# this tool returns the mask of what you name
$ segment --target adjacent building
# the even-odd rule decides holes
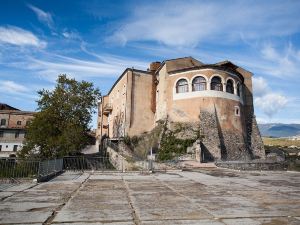
[[[201,133],[204,137],[201,142],[201,149],[214,160],[222,159],[227,160],[264,158],[264,149],[254,114],[252,87],[252,73],[236,65],[229,61],[225,61],[213,64],[205,64],[191,57],[180,58],[151,63],[149,69],[144,71],[131,68],[126,69],[112,87],[107,95],[103,96],[99,104],[97,138],[100,140],[106,137],[113,139],[119,139],[127,135],[129,136],[138,135],[151,130],[156,126],[158,121],[167,120],[171,122],[188,123],[196,123],[200,125]]]
[[[0,157],[6,157],[15,156],[17,151],[21,149],[24,139],[25,141],[26,129],[26,125],[28,125],[34,116],[34,112],[22,111],[6,104],[0,103]]]

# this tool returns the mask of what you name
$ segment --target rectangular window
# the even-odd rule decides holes
[[[1,119],[1,126],[5,126],[6,124],[6,119]]]
[[[23,123],[21,121],[17,121],[17,125],[21,125]]]
[[[2,145],[0,145],[0,152],[2,149]]]
[[[17,151],[18,145],[14,145],[13,147],[13,151],[16,152]]]
[[[0,131],[0,137],[4,137],[4,131]]]
[[[20,131],[16,131],[15,136],[15,138],[18,138],[20,133],[18,132]]]

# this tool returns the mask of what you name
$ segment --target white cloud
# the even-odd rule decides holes
[[[24,86],[20,84],[13,82],[15,81],[10,81],[4,80],[6,81],[1,81],[1,88],[3,91],[10,92],[24,92],[29,90]]]
[[[23,85],[17,83],[13,81],[7,80],[0,80],[0,93],[4,94],[5,96],[9,95],[9,96],[14,98],[18,98],[18,96],[22,97],[25,99],[32,99],[30,100],[36,99],[36,95],[30,93],[31,91],[31,90]]]
[[[31,32],[17,27],[11,26],[6,27],[0,26],[0,43],[9,44],[19,46],[32,46],[42,48],[46,46],[46,42],[42,41],[32,33]]]
[[[261,51],[262,56],[264,60],[268,63],[268,68],[267,66],[266,73],[267,73],[274,76],[286,78],[287,78],[299,75],[300,59],[299,54],[300,50],[295,49],[293,45],[290,43],[280,51],[271,45],[270,44],[264,45]]]
[[[264,96],[255,98],[255,104],[256,106],[261,108],[266,115],[271,118],[271,117],[284,107],[288,102],[287,98],[284,96],[280,94],[274,93],[269,93],[265,95]]]
[[[253,78],[254,101],[256,107],[260,108],[266,115],[270,118],[282,109],[287,105],[288,101],[287,97],[279,93],[273,92],[269,87],[265,79],[261,77],[256,77],[258,78]]]
[[[254,95],[260,97],[266,94],[269,90],[268,84],[267,83],[265,79],[261,77],[253,77],[253,89]]]
[[[42,78],[52,82],[56,80],[59,74],[66,74],[73,77],[77,79],[98,78],[102,77],[105,78],[116,78],[123,72],[126,67],[130,67],[134,66],[138,68],[145,69],[148,64],[141,61],[137,61],[113,56],[97,55],[99,57],[97,61],[82,60],[78,59],[55,54],[48,54],[40,58],[28,57],[24,57],[19,61],[9,62],[5,62],[3,65],[15,68],[25,68],[32,73],[37,75]]]
[[[28,4],[28,7],[37,15],[38,19],[40,22],[45,24],[46,25],[51,29],[52,29],[54,28],[54,24],[51,14],[40,9],[32,5]]]
[[[270,4],[270,2],[254,1],[230,1],[230,3],[219,1],[207,1],[203,2],[195,1],[168,1],[163,3],[159,3],[159,11],[157,4],[149,5],[151,4],[133,7],[134,10],[130,18],[118,27],[108,39],[121,44],[125,44],[130,41],[153,41],[170,46],[181,47],[194,47],[205,40],[234,41],[240,39],[241,35],[251,40],[252,39],[274,36],[282,36],[292,34],[298,31],[300,27],[299,10],[300,6],[300,2],[294,1],[287,2],[275,1]]]

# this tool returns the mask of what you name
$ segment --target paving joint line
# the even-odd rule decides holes
[[[33,186],[29,186],[31,187],[25,189],[21,191],[12,191],[13,194],[12,195],[1,198],[0,201],[3,201],[8,198],[19,195],[20,194],[25,192],[26,191],[39,185],[39,183],[34,184]],[[11,192],[9,191],[2,191],[5,192]],[[13,185],[12,187],[14,187]]]
[[[64,202],[57,207],[53,210],[51,215],[41,224],[45,225],[49,225],[52,224],[53,221],[58,213],[70,200],[76,196],[79,191],[88,180],[91,174],[89,173],[88,177],[83,181],[81,183],[78,188],[77,188],[73,191],[71,193],[64,201]]]
[[[180,196],[184,197],[187,200],[195,204],[201,209],[208,213],[208,214],[214,218],[215,216],[207,209],[202,206],[199,205],[199,204],[189,197],[179,192],[175,189],[169,185],[167,184],[163,181],[154,176],[153,176],[156,180],[166,187],[170,189],[175,193]]]
[[[141,221],[136,209],[135,208],[133,204],[132,197],[130,195],[130,189],[126,181],[122,175],[122,180],[124,184],[126,191],[126,196],[128,200],[128,202],[132,212],[133,221],[135,225],[140,225],[141,223]]]

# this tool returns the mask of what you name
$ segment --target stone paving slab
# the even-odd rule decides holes
[[[159,220],[157,221],[147,221],[140,223],[143,225],[155,225],[159,224],[166,225],[224,225],[224,223],[219,221],[211,220]]]
[[[62,223],[75,221],[94,222],[101,222],[112,223],[125,221],[123,222],[129,222],[133,220],[132,218],[131,211],[130,209],[124,210],[116,210],[106,209],[108,210],[90,211],[75,211],[63,210],[58,213],[54,220],[54,223]]]
[[[267,224],[271,225],[300,224],[300,173],[274,172],[241,172],[223,169],[213,169],[190,172],[174,171],[170,173],[158,173],[150,174],[107,172],[75,173],[65,173],[49,182],[32,186],[16,188],[6,194],[0,192],[5,198],[0,205],[0,224],[41,224],[47,220],[52,224],[70,224],[78,225],[89,224],[100,225],[105,224],[128,225],[179,225],[183,224],[192,225],[221,225],[254,225]],[[54,211],[57,212],[51,216]]]
[[[8,197],[12,196],[15,192],[11,192],[3,191],[4,192],[0,192],[0,200],[1,200]]]
[[[36,186],[37,184],[33,182],[31,183],[25,183],[13,185],[11,185],[7,188],[4,190],[7,192],[18,192],[23,191],[32,187]]]
[[[44,212],[24,212],[6,211],[1,211],[0,214],[0,224],[17,224],[36,223],[43,223],[52,213],[52,211]]]

